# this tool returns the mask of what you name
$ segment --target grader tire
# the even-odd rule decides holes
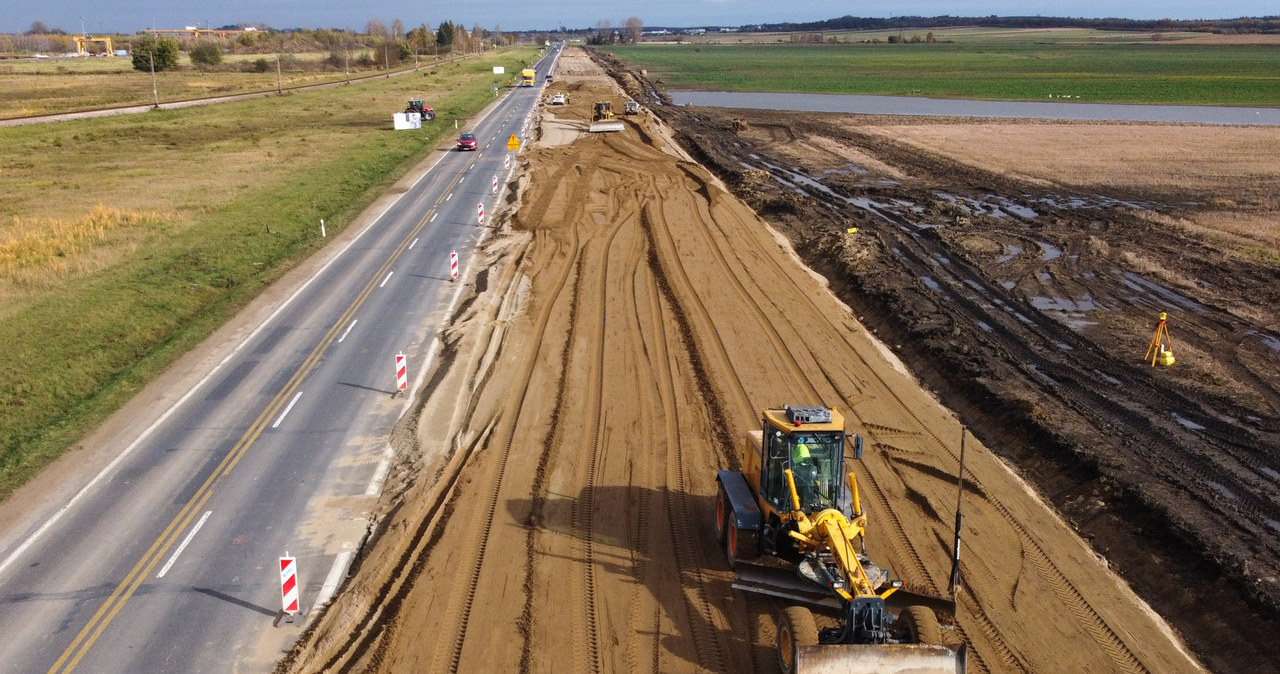
[[[936,615],[933,610],[925,606],[914,605],[908,607],[902,611],[898,618],[904,622],[905,629],[912,643],[931,645],[937,645],[942,643],[941,630]]]
[[[732,508],[728,500],[727,493],[721,484],[718,489],[715,505],[715,531],[718,543],[724,546],[728,532],[728,526],[729,518],[732,517]]]
[[[797,670],[797,659],[798,647],[818,644],[818,631],[812,614],[806,607],[792,606],[784,608],[778,620],[776,642],[780,669],[785,674],[794,674]]]

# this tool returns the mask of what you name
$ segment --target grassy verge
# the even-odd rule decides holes
[[[648,70],[651,79],[661,80],[666,87],[676,89],[928,96],[998,100],[1048,100],[1050,95],[1090,102],[1222,105],[1280,107],[1280,74],[1275,67],[1280,48],[1266,45],[1189,45],[1154,42],[1147,44],[1058,44],[1018,43],[1004,39],[988,42],[975,40],[944,44],[764,45],[642,45],[608,48],[616,57]]]
[[[377,82],[215,106],[8,129],[0,138],[0,188],[7,194],[0,211],[0,242],[29,239],[33,223],[57,218],[83,224],[105,209],[123,223],[80,238],[51,259],[70,263],[33,276],[28,264],[0,267],[0,495],[5,496],[120,406],[175,359],[202,340],[296,262],[322,246],[317,224],[323,217],[331,234],[347,225],[392,182],[455,133],[452,120],[469,118],[491,101],[492,65],[503,65],[510,71],[533,54],[518,50]],[[441,117],[421,132],[391,132],[390,114],[402,110],[407,98],[425,98]],[[58,245],[49,243],[37,236],[32,246]]]

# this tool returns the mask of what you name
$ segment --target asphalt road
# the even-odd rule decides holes
[[[463,266],[487,230],[478,224],[479,204],[490,222],[498,200],[492,181],[506,184],[509,136],[522,137],[542,87],[510,89],[473,130],[480,140],[478,152],[449,152],[283,304],[219,365],[143,432],[119,439],[115,462],[67,491],[75,497],[30,514],[0,536],[0,670],[7,672],[192,672],[263,671],[294,641],[310,613],[335,589],[367,529],[367,519],[388,470],[390,429],[408,408],[410,396],[396,393],[395,356],[405,354],[409,390],[419,387],[425,367],[435,354],[435,331],[458,298],[461,283],[450,280],[449,253],[456,250]],[[296,556],[302,612],[293,624],[281,620],[279,557]],[[541,84],[556,50],[537,65]]]

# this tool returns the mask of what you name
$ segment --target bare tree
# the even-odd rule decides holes
[[[625,31],[626,41],[632,45],[638,42],[643,31],[643,23],[640,18],[633,16],[625,19]]]
[[[366,32],[369,36],[377,38],[386,39],[388,36],[388,30],[386,24],[378,19],[370,19],[367,24],[366,28]]]
[[[596,25],[596,44],[608,44],[612,41],[611,36],[612,29],[611,24],[608,20],[599,20]]]
[[[398,40],[404,37],[405,33],[405,28],[404,24],[400,19],[396,18],[391,22],[390,33],[392,38]]]

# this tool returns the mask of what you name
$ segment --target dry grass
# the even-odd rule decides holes
[[[172,218],[153,211],[128,211],[99,205],[83,216],[63,219],[33,218],[24,219],[14,215],[7,224],[0,224],[0,308],[8,304],[12,299],[59,284],[109,266],[133,251],[140,240]]]

